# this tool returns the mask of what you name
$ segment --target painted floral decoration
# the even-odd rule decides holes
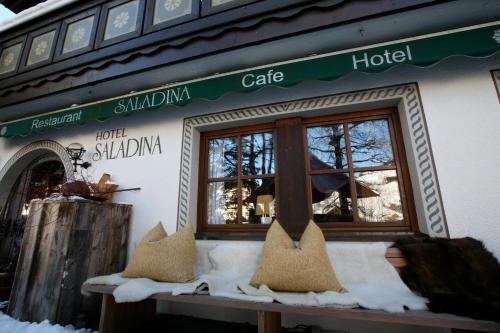
[[[44,40],[41,40],[36,46],[35,50],[35,54],[39,56],[44,54],[46,51],[48,46],[48,42]]]
[[[179,7],[182,2],[182,0],[167,0],[164,2],[164,6],[167,11],[173,11]]]
[[[130,18],[129,14],[126,12],[121,12],[120,14],[115,17],[114,23],[113,23],[115,27],[119,29],[125,26]]]
[[[10,52],[8,51],[5,56],[3,60],[3,65],[7,67],[7,66],[11,65],[15,58],[13,52]]]
[[[77,42],[81,41],[84,36],[85,32],[85,29],[81,27],[77,29],[72,33],[71,39],[73,43],[77,43]]]

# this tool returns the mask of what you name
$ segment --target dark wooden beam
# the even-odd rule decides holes
[[[385,0],[361,1],[357,0],[329,6],[327,1],[319,1],[307,6],[303,5],[242,19],[235,22],[233,17],[226,17],[231,11],[199,19],[164,30],[151,33],[107,47],[99,49],[0,80],[0,107],[86,85],[106,81],[126,75],[216,53],[253,45],[288,36],[316,30],[343,23],[376,15],[381,15],[440,2],[436,0]]]
[[[294,179],[293,182],[278,181],[277,195],[279,207],[279,218],[280,222],[285,229],[292,237],[297,238],[302,232],[307,223],[309,216],[308,197],[309,193],[307,189],[306,182],[305,163],[304,159],[298,159],[294,157],[304,155],[304,140],[302,122],[301,118],[289,118],[276,121],[276,135],[278,144],[276,155],[279,171],[279,179]]]

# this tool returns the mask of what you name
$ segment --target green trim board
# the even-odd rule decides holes
[[[421,36],[321,55],[314,56],[211,76],[194,80],[162,86],[158,88],[117,97],[106,100],[6,122],[0,124],[0,136],[8,138],[20,135],[24,136],[36,131],[40,132],[50,128],[60,128],[73,124],[81,125],[91,120],[103,121],[118,116],[128,116],[135,113],[158,109],[163,106],[173,105],[180,106],[185,105],[196,99],[215,100],[229,92],[250,93],[266,86],[290,87],[306,80],[316,80],[331,81],[352,72],[379,73],[399,64],[409,64],[423,67],[432,65],[443,59],[454,56],[485,57],[500,52],[500,20],[496,22]]]

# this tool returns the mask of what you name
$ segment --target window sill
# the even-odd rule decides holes
[[[398,239],[416,236],[421,234],[409,231],[397,232],[372,232],[350,231],[348,232],[325,233],[325,237],[326,241],[376,242],[380,241],[385,242],[393,242]],[[197,232],[194,237],[198,240],[228,240],[251,241],[264,241],[266,236],[266,230],[258,230],[260,231],[244,232],[246,231],[236,232],[217,232],[211,231]],[[300,235],[290,235],[295,240],[300,240]]]

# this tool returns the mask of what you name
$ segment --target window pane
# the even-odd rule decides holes
[[[311,176],[312,201],[314,221],[319,223],[340,222],[353,222],[352,203],[348,173],[340,173],[336,174],[332,174]]]
[[[0,74],[2,74],[15,70],[21,51],[22,47],[22,43],[17,44],[4,49],[1,54],[0,57]]]
[[[43,34],[33,38],[27,61],[26,60],[26,65],[31,65],[39,62],[44,61],[50,58],[53,42],[55,35],[55,30]]]
[[[356,183],[357,201],[360,220],[363,222],[399,222],[403,220],[401,201],[396,171],[394,170],[388,170],[386,171],[376,171],[357,173],[355,175]]]
[[[388,121],[384,119],[377,120],[351,123],[349,125],[349,133],[352,156],[353,163],[353,167],[362,167],[383,166],[394,165],[394,161],[390,135]]]
[[[94,16],[90,16],[90,17],[77,21],[68,25],[66,34],[62,53],[66,53],[72,51],[83,48],[88,46],[90,42],[92,32],[92,28],[94,23]]]
[[[242,163],[242,175],[252,175],[273,174],[275,171],[274,166],[273,137],[272,133],[258,133],[249,135],[242,136],[242,146],[243,150]]]
[[[242,180],[242,223],[259,224],[270,224],[275,218],[275,189],[274,178],[267,178],[265,179],[248,179]]]
[[[155,4],[153,24],[157,24],[177,18],[186,15],[190,14],[192,10],[192,0],[156,0]]]
[[[346,147],[342,124],[336,124],[332,125],[307,128],[307,137],[310,166],[311,170],[330,169],[342,169],[347,167]]]
[[[136,30],[137,21],[139,5],[139,0],[135,0],[126,3],[122,5],[117,6],[109,10],[106,25],[104,39],[107,40]]]
[[[237,197],[237,181],[229,181],[227,182],[214,182],[208,184],[207,217],[208,224],[230,224],[237,223],[238,202]]]
[[[210,139],[208,145],[208,152],[209,156],[208,163],[208,177],[211,178],[234,177],[238,175],[237,166],[238,157],[237,138],[232,137],[230,138]]]

